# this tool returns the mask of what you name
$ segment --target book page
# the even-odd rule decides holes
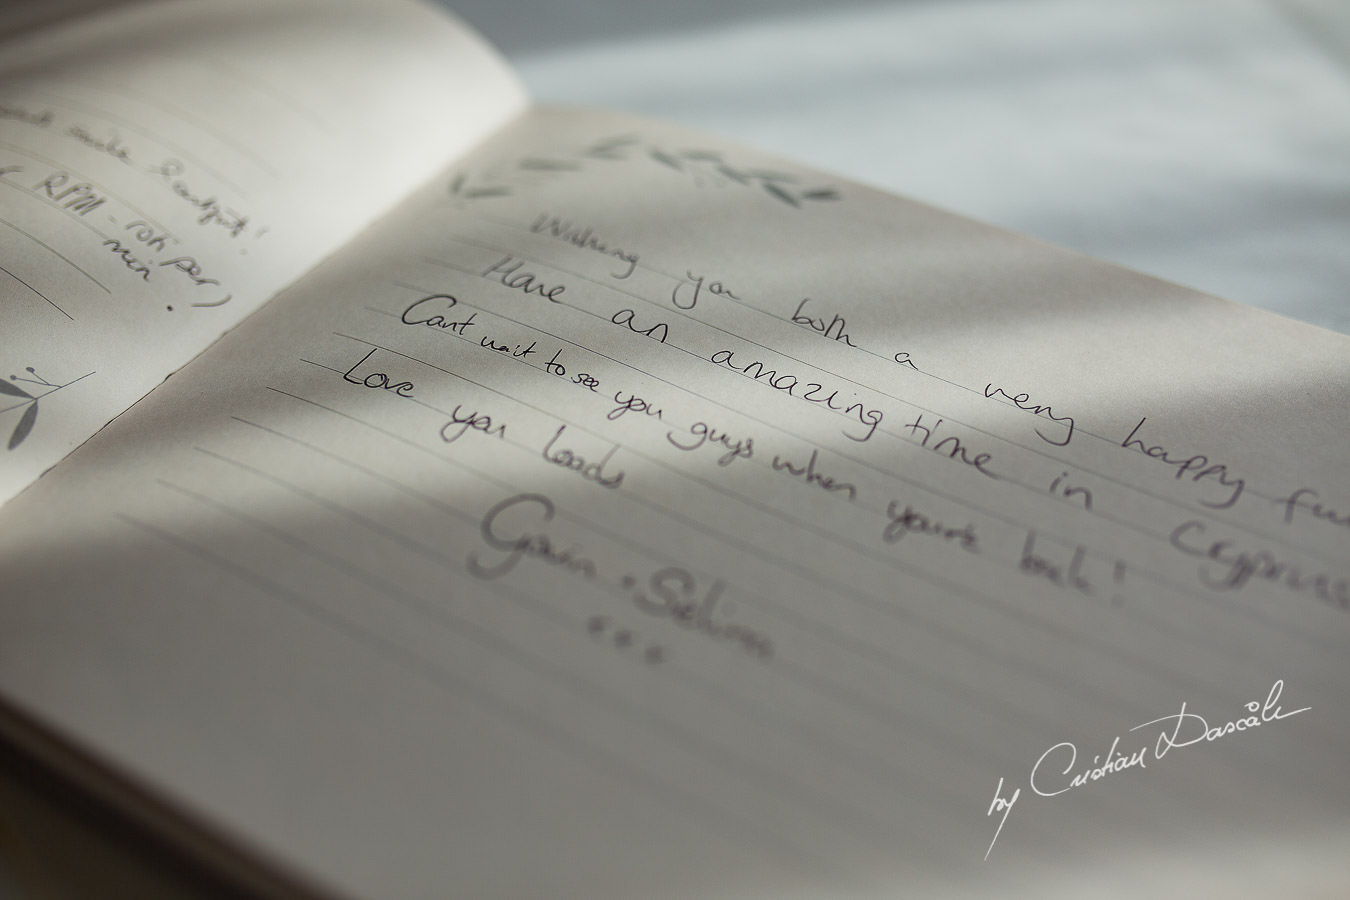
[[[0,690],[6,698],[225,839],[341,896],[662,897],[1312,896],[1347,881],[1347,635],[1346,338],[1218,300],[684,131],[597,113],[533,111],[418,193],[410,204],[251,318],[0,513]]]
[[[516,79],[478,38],[445,17],[411,3],[190,0],[172,3],[122,3],[45,28],[10,35],[0,43],[0,392],[0,502],[13,495],[216,338],[524,105]]]

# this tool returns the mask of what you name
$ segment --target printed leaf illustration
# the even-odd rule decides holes
[[[457,195],[466,199],[476,199],[486,197],[505,196],[511,193],[510,188],[503,186],[493,186],[472,188],[468,187],[468,176],[462,173],[457,175],[449,186],[448,190],[451,195]]]
[[[653,149],[649,151],[651,158],[669,167],[678,171],[682,171],[682,167],[678,161],[660,150]]]
[[[621,136],[596,143],[586,150],[583,154],[593,157],[611,160],[619,160],[623,157],[617,152],[636,143],[637,138],[630,136]]]
[[[13,384],[7,381],[0,381],[0,393],[7,394],[14,396],[31,399],[32,395]]]
[[[518,164],[521,169],[540,171],[570,171],[579,169],[579,165],[575,162],[533,158],[521,159]]]
[[[563,158],[529,156],[517,159],[514,164],[516,170],[559,174],[569,171],[579,171],[598,161],[623,162],[638,158],[647,159],[689,177],[696,187],[726,186],[726,180],[746,187],[761,188],[777,201],[801,209],[808,201],[841,200],[839,192],[832,187],[798,188],[801,179],[794,174],[768,169],[740,169],[728,163],[725,154],[715,150],[688,148],[666,150],[648,143],[639,137],[627,135],[603,139],[573,151]],[[496,196],[511,193],[510,187],[468,188],[466,179],[459,175],[450,186],[450,192],[464,198]]]
[[[756,178],[766,181],[772,181],[793,182],[797,180],[792,174],[768,170],[753,170],[748,173]]]
[[[37,416],[38,403],[32,402],[25,410],[10,437],[7,449],[12,450],[21,444],[31,431]]]
[[[748,176],[725,165],[721,165],[716,169],[723,175],[741,184],[747,184],[749,180]]]
[[[789,193],[774,184],[766,182],[763,186],[767,192],[786,203],[795,207],[801,206],[799,201]]]

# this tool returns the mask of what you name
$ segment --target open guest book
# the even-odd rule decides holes
[[[1349,478],[1350,339],[1089,259],[699,134],[606,113],[534,108],[492,50],[439,12],[400,2],[176,2],[119,4],[12,35],[0,47],[0,700],[5,743],[231,885],[260,896],[730,898],[1333,896],[1350,882]]]

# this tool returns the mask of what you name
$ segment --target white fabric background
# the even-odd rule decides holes
[[[1216,294],[1350,334],[1350,3],[1345,0],[859,0],[842,3],[687,0],[675,6],[607,0],[507,3],[496,0],[439,0],[476,26],[509,55],[539,102],[618,109],[685,123],[879,187]]]

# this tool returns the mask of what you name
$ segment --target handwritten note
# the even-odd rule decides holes
[[[416,7],[352,8],[347,16],[319,16],[291,35],[295,23],[324,6],[301,0],[223,4],[194,1],[169,5],[120,7],[59,28],[14,37],[0,47],[0,330],[6,337],[0,376],[12,382],[30,368],[70,388],[42,405],[7,401],[0,405],[0,430],[19,435],[0,455],[0,502],[10,497],[223,333],[408,193],[445,161],[517,111],[523,102],[513,79],[474,38]],[[421,112],[434,99],[454,114],[430,118]],[[466,81],[475,87],[448,99],[445,87]],[[433,60],[430,68],[411,59],[420,49]],[[366,41],[371,28],[380,28],[384,40]],[[349,65],[358,49],[366,66]]]
[[[307,871],[377,896],[430,883],[484,895],[731,896],[988,894],[1011,879],[1148,892],[1172,877],[1242,887],[1246,849],[1275,846],[1318,879],[1346,874],[1324,848],[1343,831],[1350,718],[1342,714],[1350,601],[1345,545],[1344,419],[1325,412],[1350,384],[1345,340],[669,129],[592,114],[534,111],[455,164],[389,219],[255,315],[2,512],[0,553],[23,589],[0,602],[0,630],[26,621],[30,651],[0,654],[0,684]],[[1102,741],[1175,710],[1231,711],[1280,683],[1306,713],[1254,734],[1124,771],[1091,756]],[[1028,801],[1027,768],[1051,747],[1075,749],[1053,767],[1083,787],[1049,804]],[[66,571],[41,549],[83,540],[116,576]],[[86,687],[111,677],[85,644],[96,640],[137,702],[109,706]],[[236,241],[224,219],[208,223],[219,241]],[[68,635],[66,620],[86,621],[91,637]]]

